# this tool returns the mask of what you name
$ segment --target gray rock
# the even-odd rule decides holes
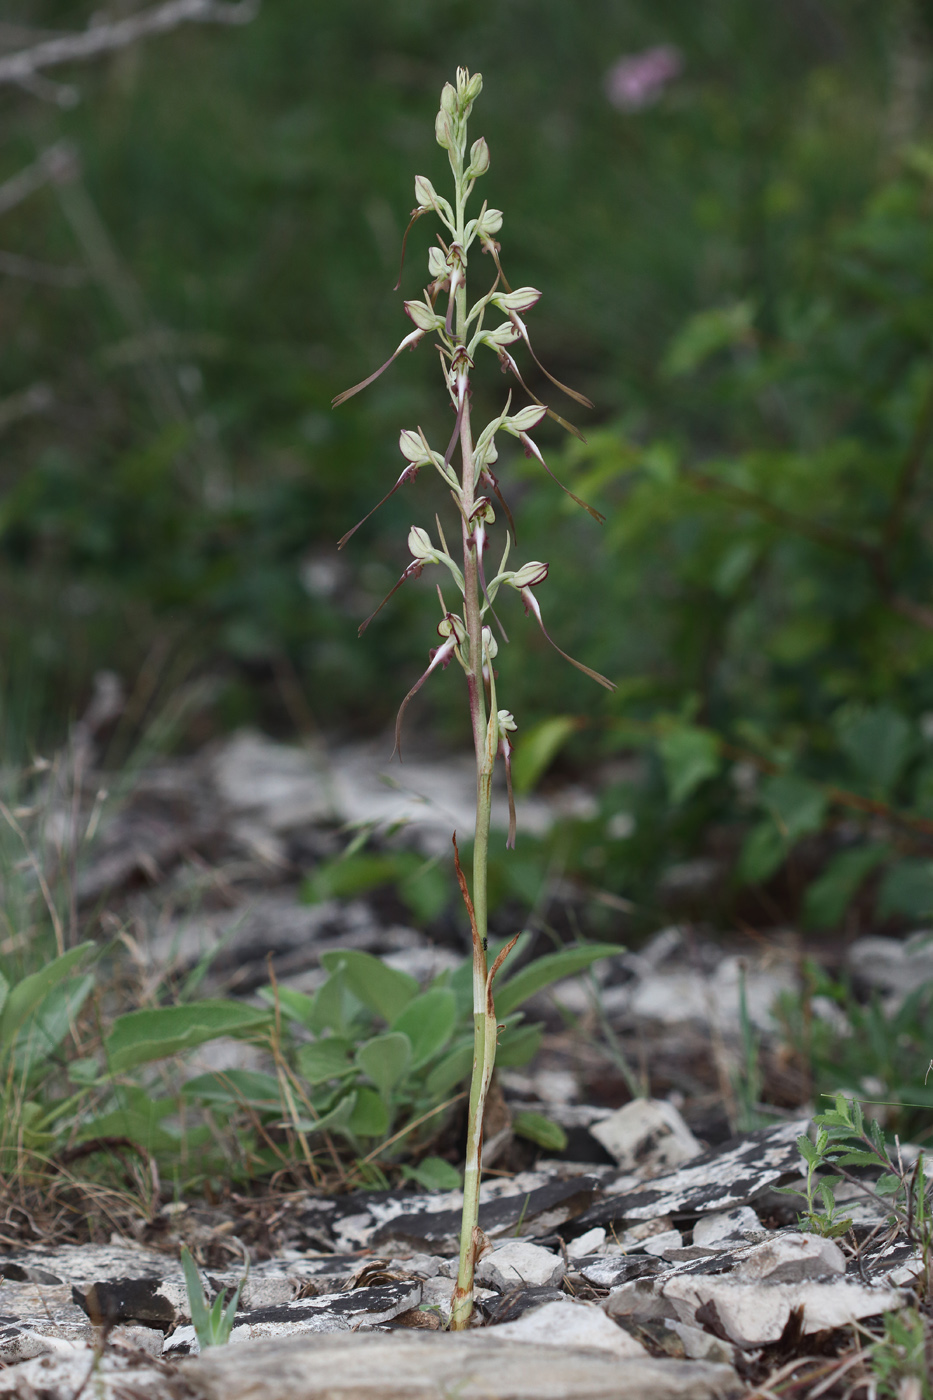
[[[696,1223],[693,1230],[693,1245],[709,1249],[732,1247],[736,1242],[747,1239],[758,1239],[766,1233],[756,1212],[748,1206],[742,1206],[730,1211],[703,1216]]]
[[[451,1334],[418,1332],[383,1335],[314,1337],[259,1344],[234,1353],[219,1348],[184,1367],[183,1380],[203,1400],[439,1400],[454,1392],[459,1400],[592,1400],[699,1400],[738,1400],[745,1390],[731,1368],[700,1362],[680,1362],[601,1355],[590,1350],[549,1348],[541,1356],[525,1343],[503,1341],[487,1331]]]
[[[727,1149],[705,1153],[673,1172],[636,1189],[600,1201],[575,1219],[575,1227],[585,1230],[596,1225],[607,1226],[619,1221],[651,1220],[660,1215],[701,1213],[716,1211],[747,1203],[773,1184],[788,1176],[800,1177],[800,1159],[795,1139],[810,1126],[807,1118],[752,1132]]]
[[[702,1148],[675,1107],[665,1100],[635,1099],[588,1129],[591,1134],[624,1169],[654,1176],[700,1155]]]
[[[382,1324],[419,1305],[423,1299],[421,1281],[410,1280],[297,1300],[282,1305],[238,1312],[230,1336],[230,1346],[263,1339],[323,1332],[365,1331]],[[163,1357],[196,1354],[200,1349],[193,1326],[178,1327],[166,1340],[162,1353]]]
[[[584,1279],[598,1287],[608,1288],[612,1289],[638,1278],[650,1278],[664,1270],[664,1265],[658,1260],[642,1255],[624,1255],[618,1256],[595,1257],[576,1261],[575,1268]]]
[[[890,1287],[868,1285],[841,1279],[831,1283],[808,1281],[796,1283],[747,1283],[730,1276],[691,1276],[680,1274],[661,1284],[660,1294],[666,1304],[673,1309],[672,1316],[693,1326],[715,1320],[730,1339],[740,1346],[751,1347],[777,1341],[782,1334],[792,1312],[801,1309],[803,1332],[807,1334],[845,1326],[861,1318],[899,1309],[906,1304],[906,1295]]]
[[[753,1247],[742,1255],[734,1271],[736,1277],[746,1282],[765,1281],[770,1283],[795,1282],[832,1275],[844,1275],[846,1270],[846,1258],[839,1246],[831,1240],[810,1234],[802,1234],[795,1231],[779,1234]]]
[[[559,1256],[540,1246],[520,1240],[512,1240],[484,1256],[476,1267],[475,1276],[481,1282],[503,1290],[518,1284],[540,1287],[556,1285],[562,1280],[565,1270],[564,1262]]]
[[[518,1320],[502,1324],[495,1329],[495,1337],[539,1346],[568,1348],[581,1347],[605,1351],[619,1357],[647,1357],[648,1353],[638,1341],[611,1321],[603,1310],[565,1298],[526,1312]]]

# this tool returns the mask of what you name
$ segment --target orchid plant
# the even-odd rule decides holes
[[[504,223],[502,213],[484,203],[475,217],[467,219],[466,206],[477,180],[489,170],[489,149],[481,137],[467,150],[467,123],[483,79],[460,68],[454,85],[445,84],[435,125],[437,143],[447,152],[454,182],[454,203],[437,193],[428,178],[415,178],[416,201],[401,253],[415,220],[432,211],[444,229],[428,254],[429,283],[422,299],[405,301],[405,311],[415,326],[384,364],[369,377],[333,399],[337,407],[375,380],[401,352],[434,335],[455,423],[444,453],[431,447],[422,428],[401,430],[399,448],[406,464],[381,504],[428,466],[436,470],[449,488],[460,523],[460,544],[455,556],[436,516],[437,540],[422,526],[412,526],[407,541],[412,558],[393,589],[358,631],[363,631],[398,588],[433,564],[445,570],[457,602],[450,608],[440,585],[439,645],[431,651],[428,666],[402,701],[396,725],[396,750],[400,751],[402,720],[407,706],[433,672],[455,660],[466,677],[475,754],[477,788],[471,893],[454,841],[457,874],[472,929],[473,955],[474,1059],[470,1097],[459,1271],[450,1324],[456,1330],[467,1327],[471,1313],[475,1263],[486,1242],[478,1226],[483,1117],[498,1043],[492,984],[515,939],[487,967],[487,871],[493,771],[498,756],[503,757],[509,802],[508,847],[514,847],[516,824],[510,762],[516,722],[508,709],[500,707],[495,666],[498,646],[492,623],[505,643],[509,640],[493,606],[502,588],[515,590],[547,639],[568,661],[607,689],[615,689],[609,680],[562,652],[547,632],[536,592],[548,576],[548,563],[535,561],[508,568],[515,526],[493,470],[498,458],[496,439],[501,432],[514,438],[556,480],[530,433],[548,415],[579,437],[579,432],[536,397],[526,386],[510,348],[522,342],[547,378],[577,402],[592,408],[590,401],[547,374],[534,354],[524,318],[542,295],[530,286],[512,290],[504,275],[496,236]],[[471,374],[477,354],[483,346],[495,354],[503,370],[511,374],[532,403],[512,413],[511,390],[501,412],[475,437],[471,419]],[[470,305],[467,292],[468,259],[475,244],[492,259],[494,278],[491,288]],[[509,522],[497,571],[487,578],[483,559],[496,518],[493,497]],[[601,515],[561,485],[573,500],[600,521]],[[341,549],[364,520],[340,540]],[[459,443],[459,474],[452,463]]]

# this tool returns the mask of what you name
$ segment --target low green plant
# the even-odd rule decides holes
[[[837,1094],[833,1108],[815,1116],[816,1139],[801,1134],[796,1143],[807,1166],[805,1193],[808,1205],[799,1222],[819,1234],[832,1237],[846,1233],[852,1222],[837,1205],[835,1191],[844,1180],[852,1184],[867,1198],[882,1206],[892,1223],[902,1229],[921,1254],[922,1272],[916,1287],[924,1296],[929,1298],[933,1274],[933,1211],[922,1152],[911,1164],[904,1166],[899,1143],[893,1156],[878,1121],[865,1116],[860,1102]],[[870,1177],[859,1177],[848,1169],[855,1167],[873,1172]],[[800,1194],[793,1188],[780,1188],[787,1194]]]
[[[916,1400],[933,1400],[933,1351],[928,1320],[919,1309],[913,1307],[883,1315],[884,1332],[880,1338],[873,1338],[869,1348],[869,1365],[874,1379],[875,1393],[881,1400],[900,1400],[911,1395]]]
[[[489,964],[487,880],[493,770],[498,756],[503,757],[510,810],[508,847],[515,843],[515,815],[511,776],[512,737],[517,727],[511,711],[500,707],[495,664],[499,649],[492,623],[506,643],[509,639],[494,607],[500,590],[514,590],[546,639],[573,666],[612,692],[613,683],[560,650],[549,634],[535,591],[548,577],[549,564],[534,559],[516,569],[507,567],[515,526],[492,466],[498,461],[497,434],[510,436],[556,480],[531,434],[547,414],[581,437],[528,389],[509,347],[521,342],[550,381],[579,403],[592,404],[546,373],[534,354],[524,318],[542,295],[532,287],[512,289],[505,277],[496,240],[504,219],[484,202],[477,215],[467,220],[466,207],[477,180],[489,170],[489,150],[482,136],[468,148],[467,124],[483,80],[460,67],[454,84],[445,84],[435,124],[436,141],[447,153],[454,184],[453,204],[422,175],[415,178],[416,205],[409,226],[426,213],[437,215],[443,230],[428,255],[429,282],[422,300],[406,300],[404,309],[415,326],[380,369],[333,400],[336,407],[370,384],[405,350],[432,334],[440,355],[445,400],[456,414],[445,453],[432,449],[422,428],[403,429],[398,442],[405,466],[383,501],[415,479],[422,467],[436,470],[456,506],[458,544],[451,551],[438,516],[436,541],[422,526],[412,526],[407,539],[412,558],[393,589],[359,629],[361,634],[392,595],[430,566],[440,566],[457,601],[451,609],[438,585],[440,644],[431,650],[427,668],[402,701],[396,723],[396,750],[400,747],[404,711],[432,673],[454,661],[465,674],[476,766],[476,796],[472,889],[461,869],[454,839],[457,874],[470,921],[473,943],[472,997],[474,1028],[459,1273],[452,1303],[451,1328],[466,1328],[471,1314],[474,1265],[483,1240],[477,1226],[484,1109],[496,1055],[499,1030],[493,992],[495,977],[518,937],[510,941]],[[534,402],[511,413],[511,390],[501,411],[476,435],[472,425],[472,373],[477,352],[486,348]],[[405,1072],[407,1052],[397,1030],[384,1038],[365,1066],[371,1076],[378,1062],[383,1103],[390,1079],[397,1082]],[[491,288],[470,304],[467,293],[468,267],[474,245],[490,257],[494,272]],[[493,497],[510,524],[498,566],[487,581],[484,559],[496,513]],[[564,486],[565,494],[597,519],[604,518]],[[494,312],[505,319],[487,328],[485,319]],[[460,473],[451,464],[459,445]],[[357,525],[340,540],[341,548],[354,533]],[[446,297],[446,315],[436,304]]]
[[[207,1299],[198,1269],[190,1252],[186,1246],[182,1246],[181,1257],[191,1318],[200,1349],[227,1344],[233,1329],[241,1292],[249,1277],[250,1265],[247,1255],[244,1274],[229,1300],[225,1304],[225,1290],[219,1291],[212,1305],[208,1305]]]

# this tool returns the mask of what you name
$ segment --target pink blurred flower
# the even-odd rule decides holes
[[[679,75],[683,67],[683,58],[680,50],[670,45],[662,45],[620,59],[609,69],[605,79],[605,89],[608,100],[616,108],[623,111],[639,111],[651,105],[659,99],[667,85]]]

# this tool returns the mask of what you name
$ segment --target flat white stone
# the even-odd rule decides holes
[[[530,1286],[549,1286],[559,1284],[565,1272],[565,1266],[561,1258],[543,1247],[519,1240],[512,1240],[482,1258],[475,1271],[475,1277],[481,1282],[503,1290],[519,1284]]]
[[[672,1229],[661,1233],[646,1240],[643,1246],[643,1252],[654,1257],[664,1258],[672,1251],[678,1251],[682,1248],[683,1242],[681,1233],[677,1230]]]
[[[701,1153],[702,1148],[675,1107],[665,1100],[636,1099],[622,1107],[607,1118],[591,1126],[589,1132],[625,1170],[637,1170],[647,1175],[654,1175],[680,1165]]]
[[[437,1400],[441,1395],[463,1400],[624,1400],[738,1400],[747,1390],[730,1367],[695,1361],[678,1361],[604,1354],[589,1348],[537,1347],[496,1337],[502,1327],[454,1334],[425,1331],[397,1331],[386,1334],[323,1336],[254,1345],[234,1353],[219,1348],[184,1366],[181,1377],[199,1400]],[[150,1393],[148,1400],[163,1400]]]
[[[606,1230],[601,1227],[594,1227],[569,1243],[566,1247],[568,1258],[575,1259],[599,1252],[600,1247],[606,1242]]]
[[[712,1304],[723,1327],[731,1340],[742,1346],[756,1346],[779,1340],[793,1310],[802,1309],[802,1329],[806,1334],[845,1326],[864,1317],[897,1310],[905,1305],[905,1295],[890,1287],[866,1285],[841,1279],[827,1284],[811,1281],[792,1283],[748,1283],[729,1276],[677,1275],[660,1281],[659,1295],[681,1321],[695,1326],[697,1309]]]
[[[786,1282],[797,1282],[833,1274],[842,1276],[846,1270],[846,1258],[839,1246],[833,1241],[813,1234],[790,1232],[774,1236],[744,1252],[734,1271],[734,1276],[746,1282],[765,1281],[769,1283]]]
[[[765,1232],[757,1213],[750,1206],[741,1206],[729,1211],[702,1216],[696,1223],[693,1230],[693,1244],[709,1249],[733,1246],[736,1241],[761,1237]]]
[[[517,1320],[496,1326],[494,1332],[495,1338],[529,1343],[540,1346],[565,1348],[574,1347],[594,1348],[621,1357],[644,1357],[648,1355],[641,1343],[610,1320],[603,1310],[569,1300],[555,1300],[525,1313]]]

